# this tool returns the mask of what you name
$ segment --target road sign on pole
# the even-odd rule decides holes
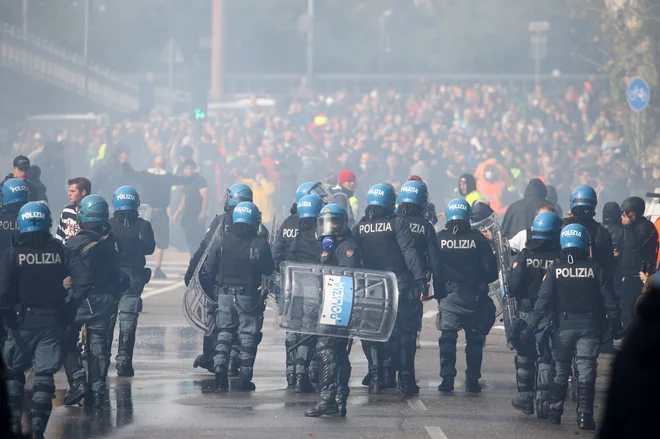
[[[647,83],[642,77],[635,77],[629,83],[627,91],[627,99],[631,109],[637,112],[643,111],[648,105],[650,98],[650,91]]]

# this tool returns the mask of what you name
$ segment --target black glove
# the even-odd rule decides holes
[[[530,344],[535,342],[535,328],[529,327],[527,327],[520,332],[520,341],[524,344]]]
[[[620,319],[612,318],[610,318],[611,335],[614,340],[618,340],[622,338],[623,334],[622,328],[622,324]]]

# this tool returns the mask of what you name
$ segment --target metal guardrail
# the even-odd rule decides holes
[[[123,113],[131,112],[138,109],[138,85],[106,68],[92,62],[86,62],[81,56],[33,35],[25,34],[12,26],[0,22],[0,64],[20,71],[38,79],[49,83],[75,94],[86,97],[107,107]],[[156,88],[156,99],[158,104],[167,105],[176,101],[181,92]]]

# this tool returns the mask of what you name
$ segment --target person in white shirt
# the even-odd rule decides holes
[[[530,228],[519,231],[515,236],[508,240],[509,246],[511,251],[515,253],[519,253],[524,248],[526,243],[529,238]],[[536,211],[536,215],[537,215],[543,212],[551,212],[556,213],[555,207],[548,203],[543,203],[538,207]]]

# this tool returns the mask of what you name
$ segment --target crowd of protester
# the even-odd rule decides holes
[[[429,185],[432,201],[439,205],[457,195],[458,177],[467,173],[475,176],[478,191],[500,215],[514,201],[521,198],[529,180],[535,177],[554,187],[559,204],[566,204],[572,188],[581,183],[594,186],[602,203],[645,192],[657,186],[651,169],[636,166],[607,100],[608,92],[592,77],[583,84],[566,88],[537,88],[532,94],[501,84],[475,84],[466,87],[420,82],[411,93],[400,93],[395,90],[373,91],[367,94],[353,94],[342,91],[322,96],[306,90],[278,100],[274,106],[258,106],[255,100],[241,110],[210,112],[206,121],[196,121],[157,114],[145,121],[126,120],[98,129],[70,128],[48,133],[20,131],[12,147],[4,151],[5,158],[26,154],[40,170],[39,180],[49,189],[50,203],[56,213],[67,204],[65,192],[67,178],[85,176],[94,182],[94,192],[107,195],[117,186],[128,183],[124,162],[138,172],[155,166],[159,171],[184,176],[184,167],[193,167],[208,185],[209,202],[206,223],[220,210],[226,186],[239,181],[251,186],[266,222],[289,206],[298,183],[313,180],[335,185],[341,170],[351,170],[351,185],[359,201],[371,184],[386,181],[398,188],[411,175],[418,175]],[[170,204],[171,217],[180,205],[175,197]]]

